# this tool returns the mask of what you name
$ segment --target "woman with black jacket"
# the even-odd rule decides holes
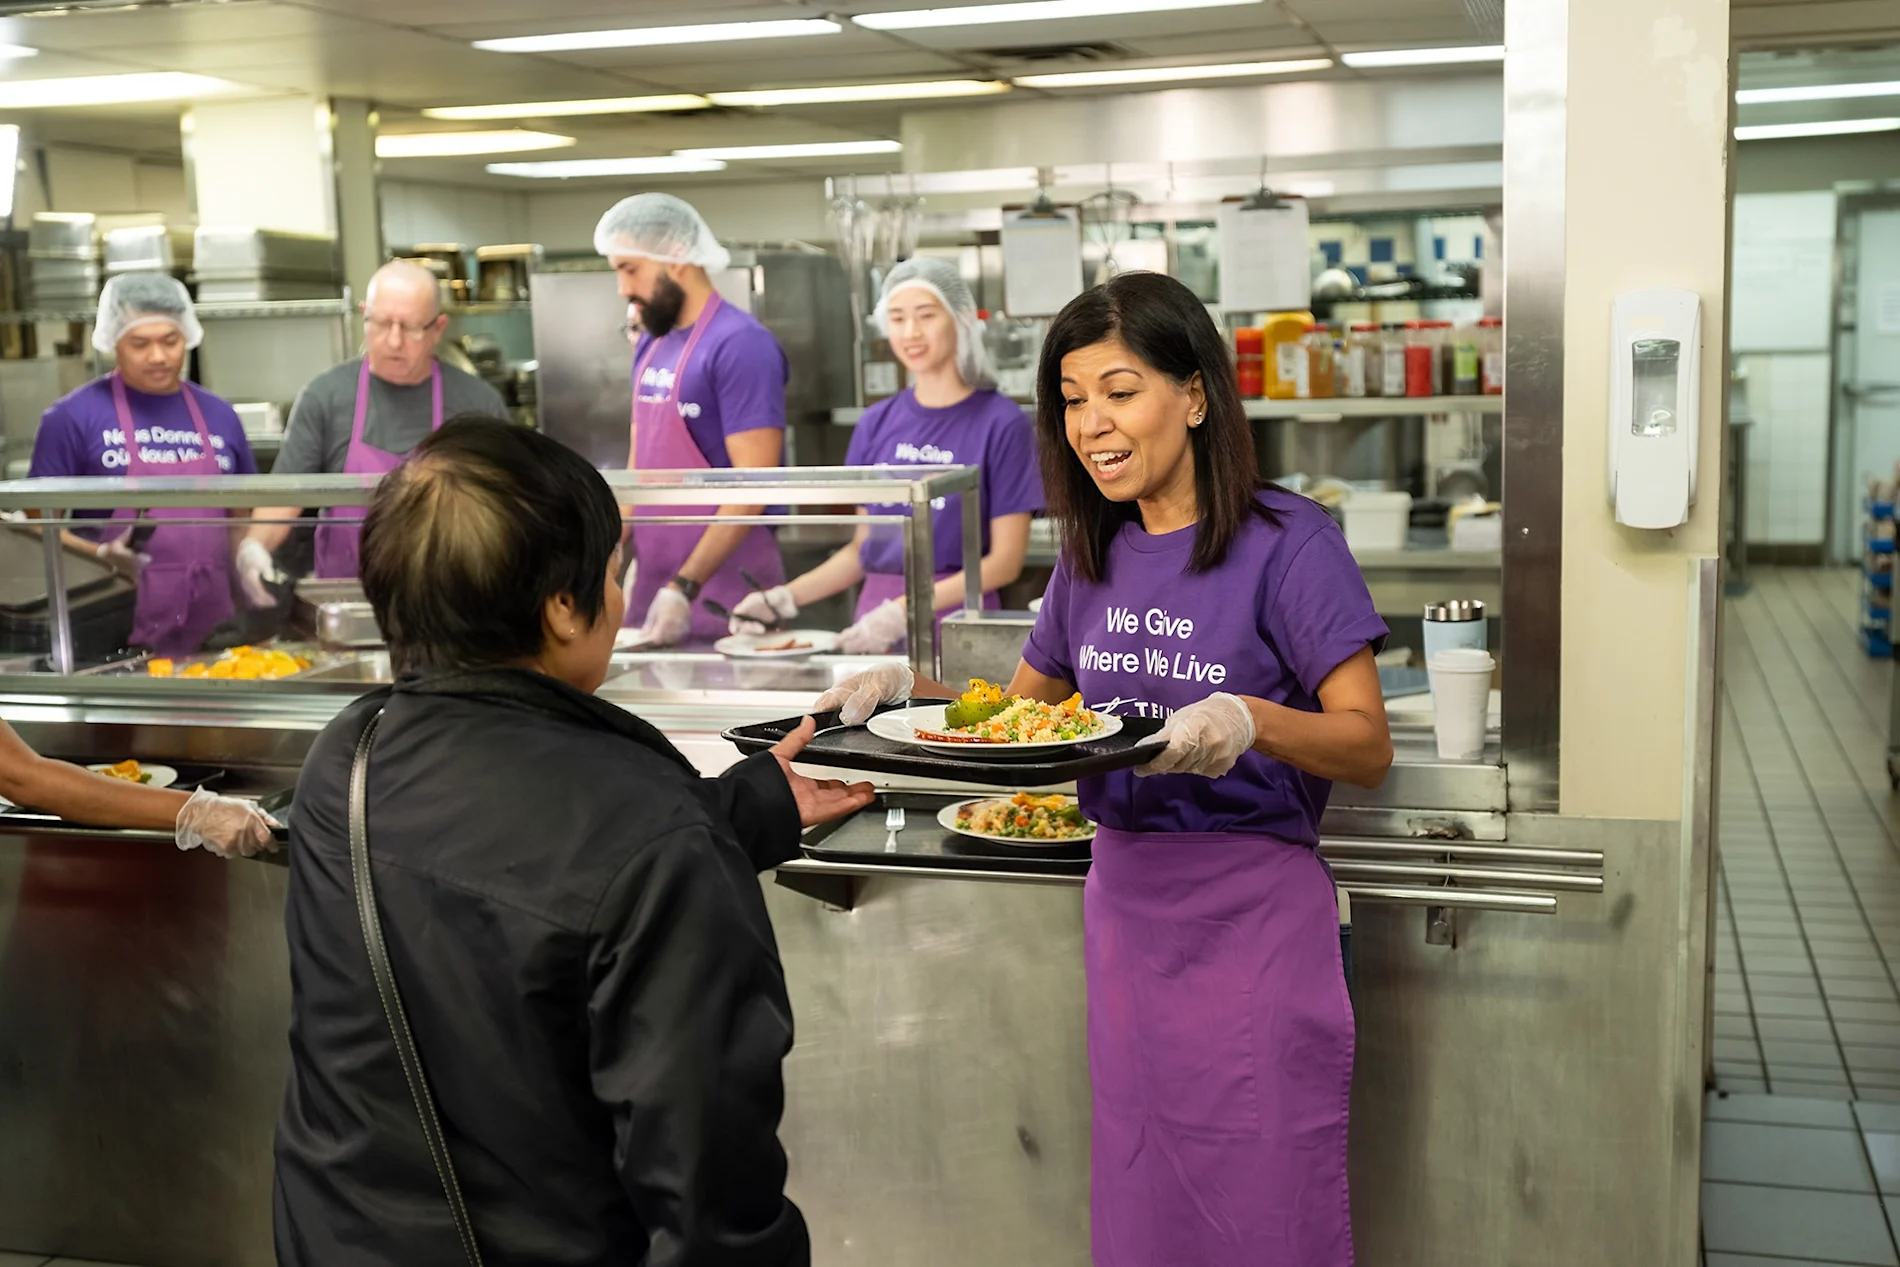
[[[782,971],[756,874],[796,855],[800,828],[867,805],[871,788],[805,779],[788,766],[809,731],[706,780],[651,726],[596,697],[625,608],[618,577],[619,511],[605,483],[578,455],[536,433],[491,420],[456,420],[433,435],[378,488],[362,539],[362,577],[400,678],[345,710],[314,743],[295,795],[287,917],[293,987],[291,1069],[276,1145],[275,1227],[278,1262],[302,1267],[428,1267],[462,1263],[781,1267],[810,1261],[803,1218],[782,1193],[787,1164],[777,1137],[792,1024]],[[358,743],[379,713],[367,763],[365,824],[376,912],[448,1157],[438,1165],[375,983],[352,873],[349,786]],[[446,1189],[460,1191],[474,1244],[457,1230]]]

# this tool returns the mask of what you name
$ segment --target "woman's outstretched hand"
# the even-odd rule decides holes
[[[794,771],[792,763],[817,731],[814,719],[807,716],[794,731],[769,749],[779,762],[796,801],[802,827],[810,827],[847,815],[868,806],[874,800],[875,790],[869,782],[849,784],[837,779],[814,779]]]

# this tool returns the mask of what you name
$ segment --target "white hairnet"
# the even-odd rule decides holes
[[[717,242],[707,224],[692,205],[669,194],[651,192],[628,197],[613,206],[601,219],[595,232],[595,248],[602,256],[632,256],[648,258],[666,263],[696,265],[712,273],[728,267],[731,254]]]
[[[203,330],[185,286],[169,274],[154,272],[135,272],[117,275],[108,280],[102,292],[92,339],[92,346],[101,353],[113,354],[121,338],[134,327],[151,322],[168,322],[183,334],[188,348],[197,348],[203,339]]]
[[[966,385],[979,390],[995,387],[995,373],[983,336],[983,330],[974,296],[955,263],[938,257],[915,257],[895,265],[885,277],[873,318],[879,332],[888,338],[888,306],[893,295],[904,289],[921,289],[933,295],[952,317],[957,329],[957,372]]]

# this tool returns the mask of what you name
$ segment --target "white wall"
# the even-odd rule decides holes
[[[454,242],[469,247],[538,240],[530,233],[527,195],[515,192],[386,180],[378,184],[384,241],[392,251],[424,243]]]

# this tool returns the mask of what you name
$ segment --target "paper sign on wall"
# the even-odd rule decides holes
[[[1303,198],[1288,198],[1271,208],[1251,208],[1244,202],[1222,203],[1219,214],[1220,248],[1220,307],[1228,312],[1297,311],[1308,308],[1311,300],[1310,248],[1308,238],[1309,211]]]
[[[1879,334],[1884,335],[1900,334],[1900,283],[1884,282],[1878,288],[1875,301],[1875,323]]]
[[[1060,212],[1048,215],[1021,215],[1005,219],[1000,232],[1004,269],[1005,311],[1013,318],[1052,316],[1084,289],[1080,224],[1073,214]]]

